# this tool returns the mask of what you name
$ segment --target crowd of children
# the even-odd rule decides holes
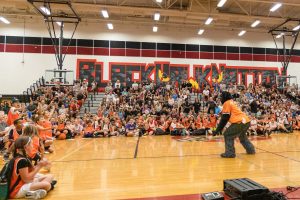
[[[72,87],[62,86],[42,87],[32,94],[31,101],[27,106],[14,99],[8,110],[4,105],[0,109],[0,147],[7,161],[12,156],[19,171],[14,178],[21,177],[21,182],[9,196],[12,198],[44,196],[57,184],[52,175],[38,176],[38,171],[43,167],[49,170],[51,163],[44,158],[44,154],[53,152],[52,144],[54,138],[62,140],[77,137],[93,138],[97,137],[126,136],[165,135],[165,134],[186,136],[195,135],[204,135],[210,133],[215,129],[218,122],[218,115],[222,109],[222,105],[218,97],[221,91],[225,89],[230,92],[244,112],[251,116],[251,125],[248,134],[263,135],[269,135],[274,131],[291,132],[300,128],[299,106],[286,95],[279,92],[275,87],[269,88],[261,86],[237,87],[233,86],[229,88],[221,87],[206,87],[201,91],[195,92],[190,84],[184,83],[179,86],[168,83],[157,85],[153,83],[133,83],[130,87],[117,81],[115,84],[109,83],[105,89],[105,97],[99,106],[97,114],[86,113],[83,117],[78,116],[79,110],[88,94],[88,82],[78,82]],[[191,96],[196,97],[192,101]]]
[[[43,87],[33,94],[32,100],[28,106],[20,105],[19,102],[14,102],[7,115],[2,114],[3,122],[6,115],[7,126],[12,125],[12,121],[22,116],[22,123],[34,123],[38,129],[40,138],[45,142],[46,150],[51,152],[52,137],[59,139],[71,139],[76,136],[80,136],[89,138],[94,137],[150,135],[160,135],[164,134],[179,135],[198,135],[208,133],[215,129],[218,119],[218,115],[222,108],[222,105],[218,97],[220,93],[220,87],[211,88],[206,86],[204,90],[193,94],[195,100],[191,101],[191,92],[195,92],[186,83],[174,88],[175,84],[135,83],[130,87],[121,84],[118,80],[115,84],[109,83],[105,90],[105,97],[99,106],[98,113],[94,114],[87,113],[80,117],[77,115],[85,97],[87,96],[87,84],[83,86],[79,84],[72,87]],[[224,88],[229,90],[244,112],[251,116],[251,125],[249,134],[258,134],[267,135],[274,131],[289,132],[300,129],[299,118],[299,106],[292,101],[285,95],[281,93],[275,88],[267,88],[262,86],[238,87]],[[5,130],[6,126],[0,122],[0,133]],[[9,134],[11,140],[13,134]]]
[[[32,94],[29,105],[21,104],[18,99],[13,99],[8,110],[4,105],[0,109],[0,149],[4,159],[9,163],[2,168],[11,170],[1,170],[1,178],[11,171],[8,181],[9,192],[8,195],[9,198],[28,198],[37,199],[45,197],[48,192],[54,189],[56,182],[51,174],[42,175],[38,172],[43,168],[47,171],[50,171],[51,164],[44,156],[45,153],[52,153],[53,137],[57,136],[60,139],[66,139],[71,132],[66,131],[72,128],[64,120],[76,117],[83,102],[87,94],[87,83],[76,82],[75,86],[71,87],[67,87],[58,85],[53,87],[42,87]],[[8,198],[1,193],[1,198]]]
[[[82,119],[83,137],[90,137],[113,136],[124,135],[128,136],[147,135],[160,135],[164,134],[179,135],[194,135],[205,134],[215,129],[218,122],[218,114],[222,109],[222,105],[218,97],[222,89],[229,90],[244,112],[251,116],[251,127],[248,134],[268,135],[275,131],[287,132],[288,133],[299,129],[299,106],[285,95],[279,92],[276,88],[264,87],[260,85],[256,86],[251,85],[247,88],[234,86],[227,88],[223,86],[214,88],[206,87],[198,93],[194,94],[195,100],[191,101],[191,92],[195,92],[186,83],[178,87],[174,87],[175,84],[163,84],[157,85],[154,83],[135,83],[130,87],[122,86],[118,80],[115,84],[109,83],[105,90],[106,95],[99,107],[97,115],[86,114]]]

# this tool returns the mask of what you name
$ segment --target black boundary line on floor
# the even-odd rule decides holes
[[[148,159],[165,158],[177,158],[190,157],[194,157],[215,156],[219,156],[219,154],[194,154],[196,155],[191,155],[175,156],[177,155],[171,156],[173,155],[165,156],[161,156],[143,157],[139,157],[136,159]],[[66,162],[73,162],[90,161],[99,161],[104,160],[102,161],[119,160],[123,160],[121,159],[127,160],[134,159],[136,158],[129,157],[125,157],[123,158],[97,158],[93,159],[79,160],[66,160],[56,161],[52,161],[53,163]],[[272,155],[272,152],[269,152],[262,149],[263,152],[259,152],[255,154],[259,154],[266,153],[271,153]],[[300,152],[300,151],[285,151],[281,152],[277,152],[279,153],[294,152]],[[246,155],[245,153],[241,153],[241,154]],[[259,149],[258,147],[257,149]]]
[[[136,159],[137,158],[138,150],[140,139],[141,137],[139,132],[139,134],[138,139],[136,145],[135,152],[134,153],[134,157],[132,158]]]
[[[262,151],[266,151],[264,152],[269,153],[283,158],[287,159],[291,161],[294,161],[300,163],[300,160],[299,160],[292,158],[291,158],[287,156],[282,155],[279,153],[285,153],[289,152],[289,151],[283,152],[273,152],[266,150],[256,147],[256,149],[258,149]],[[300,152],[298,151],[290,151],[291,152]]]

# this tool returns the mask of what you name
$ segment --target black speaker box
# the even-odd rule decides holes
[[[269,193],[269,189],[257,183],[250,179],[246,178],[242,178],[240,179],[228,179],[223,181],[223,189],[226,194],[227,195],[232,198],[236,200],[236,199],[245,200],[263,200],[267,193]]]

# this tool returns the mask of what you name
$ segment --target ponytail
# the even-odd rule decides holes
[[[18,156],[18,154],[17,150],[20,150],[22,154],[21,153],[22,157],[23,157],[29,160],[26,153],[25,148],[25,146],[30,145],[31,141],[31,137],[27,136],[21,136],[14,142],[13,149],[13,156],[14,158]]]
[[[23,130],[23,136],[27,136],[31,137],[36,136],[38,135],[38,131],[36,127],[37,126],[31,125],[27,125]]]

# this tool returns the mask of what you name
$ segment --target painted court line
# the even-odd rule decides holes
[[[190,155],[176,156],[178,155],[171,156],[173,155],[165,156],[161,156],[143,157],[137,157],[136,159],[154,159],[171,158],[177,158],[192,157],[196,157],[213,156],[219,156],[219,152],[218,154],[200,154]],[[104,160],[102,161],[119,160],[126,160],[135,159],[134,157],[126,157],[122,158],[118,157],[120,158],[97,158],[91,159],[73,160],[57,160],[52,162],[74,162],[91,161],[99,161]],[[279,153],[294,152],[300,152],[300,151],[285,151],[281,152],[277,152]],[[270,153],[266,151],[265,152],[259,152],[255,154],[261,154]],[[237,154],[237,158],[238,156],[239,155],[246,155],[246,153],[242,153],[244,154]],[[300,161],[296,161],[295,159],[296,162],[300,162]],[[74,153],[76,152],[71,152]],[[263,151],[263,149],[261,150]]]
[[[90,141],[89,142],[85,144],[80,146],[74,150],[65,155],[59,159],[55,161],[51,161],[53,162],[57,162],[61,161],[67,157],[77,152],[83,148],[83,147],[87,146],[87,145],[92,143],[92,140]]]
[[[283,153],[290,152],[290,151],[282,152],[272,152],[259,148],[255,147],[258,149],[262,151],[266,151],[265,152],[281,157],[282,157],[289,160],[293,161],[298,162],[300,163],[300,160],[299,160],[292,158],[291,158],[287,156],[282,155],[279,153]],[[298,151],[292,151],[293,152],[300,152]]]
[[[139,136],[137,141],[134,155],[134,158],[137,158],[138,150],[140,139],[142,137]]]

